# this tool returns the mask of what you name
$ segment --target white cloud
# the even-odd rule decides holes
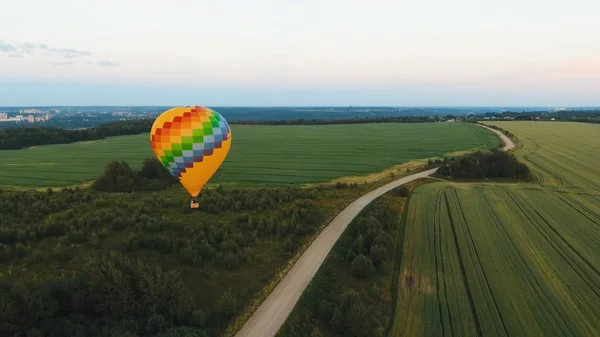
[[[118,63],[105,60],[102,60],[98,62],[98,65],[102,67],[118,67],[119,65]]]

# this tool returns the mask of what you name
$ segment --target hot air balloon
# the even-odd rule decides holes
[[[153,150],[158,159],[183,186],[193,198],[190,204],[191,208],[199,208],[196,198],[206,183],[221,165],[227,155],[231,145],[231,130],[226,120],[218,112],[205,107],[196,106],[192,107],[175,107],[164,112],[154,121],[151,131],[151,142]]]

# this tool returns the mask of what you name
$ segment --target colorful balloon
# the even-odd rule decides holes
[[[229,152],[231,144],[231,130],[226,120],[218,112],[204,107],[196,106],[194,107],[175,107],[164,112],[154,121],[151,131],[151,142],[153,150],[158,159],[179,181],[190,194],[195,199],[203,187],[220,166]]]

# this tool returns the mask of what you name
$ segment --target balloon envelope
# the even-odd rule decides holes
[[[216,111],[204,107],[196,106],[194,107],[175,107],[164,112],[154,121],[151,131],[151,142],[153,150],[158,159],[180,182],[192,197],[196,197],[206,183],[221,165],[229,151],[231,143],[231,130],[226,120]]]

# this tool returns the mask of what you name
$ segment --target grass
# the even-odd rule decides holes
[[[365,124],[309,126],[258,126],[232,125],[233,143],[229,154],[214,182],[219,184],[248,186],[253,184],[270,185],[318,183],[349,176],[354,178],[379,172],[397,165],[464,150],[497,147],[500,141],[490,132],[466,123],[424,123],[420,124]],[[101,175],[106,164],[112,160],[124,160],[134,167],[140,166],[143,158],[154,156],[150,147],[148,134],[116,137],[103,140],[70,144],[45,146],[13,151],[0,151],[0,187],[35,188],[55,187],[73,185],[94,179]]]
[[[421,186],[414,191],[409,207],[397,293],[396,316],[391,336],[502,336],[517,335],[540,336],[596,336],[600,334],[600,308],[597,304],[600,299],[600,205],[588,196],[550,191],[543,188],[502,187],[483,184],[456,184],[439,182]]]
[[[519,142],[515,154],[533,170],[537,178],[536,183],[461,183],[437,182],[418,187],[412,194],[407,212],[402,252],[396,262],[399,266],[396,299],[395,319],[390,336],[544,336],[600,336],[600,196],[600,126],[591,124],[531,122],[489,122],[513,133]]]

